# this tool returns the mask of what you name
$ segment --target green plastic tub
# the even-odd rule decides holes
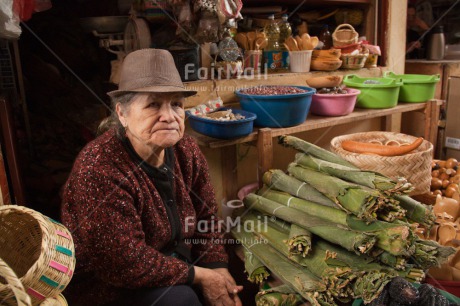
[[[356,75],[347,75],[342,82],[348,87],[359,89],[362,92],[358,95],[356,107],[363,108],[371,108],[376,109],[391,108],[397,106],[400,88],[403,84],[401,80],[379,77],[359,77]]]
[[[406,74],[398,75],[391,72],[385,72],[384,77],[386,78],[402,80],[403,84],[400,90],[399,97],[399,102],[409,102],[416,103],[425,102],[429,100],[434,98],[436,84],[440,81],[440,74],[434,75],[410,74]]]

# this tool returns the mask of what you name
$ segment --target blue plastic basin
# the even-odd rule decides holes
[[[303,89],[308,91],[304,93],[281,95],[251,95],[240,92],[241,90],[236,91],[235,93],[239,98],[240,104],[242,109],[256,114],[257,118],[254,123],[256,125],[262,127],[277,127],[275,128],[294,126],[303,123],[306,119],[310,108],[312,96],[316,91],[314,88],[303,86],[289,86]]]
[[[187,110],[187,115],[191,128],[197,132],[205,135],[210,137],[222,139],[228,139],[240,137],[245,136],[249,134],[253,131],[253,126],[254,120],[258,117],[254,114],[243,110],[236,109],[232,109],[233,114],[240,114],[246,117],[245,119],[230,121],[219,121],[193,115]],[[219,108],[218,111],[230,109],[228,108]]]

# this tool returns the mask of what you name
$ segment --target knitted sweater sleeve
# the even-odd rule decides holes
[[[130,288],[167,286],[180,284],[191,283],[194,277],[193,268],[184,262],[172,257],[164,255],[152,247],[146,244],[141,220],[128,189],[126,179],[117,181],[116,176],[109,175],[107,169],[97,169],[88,167],[73,171],[68,181],[64,196],[62,215],[63,222],[68,226],[73,233],[76,247],[77,258],[85,258],[87,267],[94,272],[101,280],[118,287]]]
[[[192,241],[192,253],[197,261],[199,266],[210,268],[216,268],[227,267],[228,257],[224,247],[223,236],[218,227],[218,221],[217,206],[215,196],[214,189],[211,183],[207,161],[198,146],[194,141],[190,141],[187,145],[188,149],[192,151],[193,160],[192,165],[193,169],[191,194],[190,194],[197,216],[197,222],[202,222],[195,231]]]

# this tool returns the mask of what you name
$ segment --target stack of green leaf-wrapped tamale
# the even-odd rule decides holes
[[[246,260],[246,271],[251,281],[261,283],[271,274],[283,282],[282,286],[260,291],[256,298],[257,305],[300,305],[306,301],[314,305],[336,305],[361,297],[367,304],[374,300],[393,277],[402,276],[413,282],[421,281],[430,267],[439,265],[455,252],[454,248],[441,246],[435,242],[420,240],[414,231],[418,225],[430,229],[436,218],[429,207],[407,196],[413,187],[403,178],[391,179],[379,173],[361,170],[333,153],[298,138],[290,136],[282,136],[279,143],[299,151],[294,162],[289,165],[286,173],[281,170],[270,170],[263,175],[264,188],[246,196],[244,202],[247,209],[240,217],[240,224],[231,231],[244,247]]]

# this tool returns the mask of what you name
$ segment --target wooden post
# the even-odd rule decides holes
[[[221,157],[222,177],[222,181],[223,195],[228,199],[237,199],[238,186],[237,181],[238,183],[237,166],[237,159],[236,144],[230,146],[221,148]]]
[[[432,99],[426,103],[426,107],[424,111],[425,117],[425,125],[424,138],[432,143],[436,149],[437,136],[438,132],[438,124],[440,112],[440,106],[442,103],[442,101],[436,99]],[[433,156],[435,152],[433,149]]]
[[[383,119],[383,128],[385,131],[394,132],[400,132],[401,128],[401,114],[392,114],[385,116]]]
[[[269,128],[263,128],[259,130],[257,142],[258,158],[258,178],[259,184],[262,188],[262,177],[265,172],[271,168],[273,161],[273,143],[271,129]]]

